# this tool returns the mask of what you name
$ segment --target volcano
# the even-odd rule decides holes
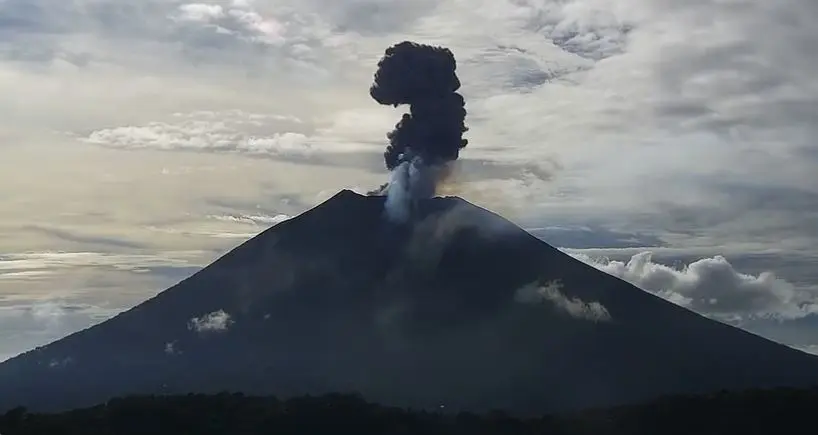
[[[369,400],[391,405],[478,411],[498,409],[527,414],[631,403],[663,395],[761,387],[818,385],[818,358],[702,316],[661,299],[568,256],[497,215],[456,197],[421,199],[410,222],[398,226],[384,219],[384,197],[361,195],[345,190],[305,213],[267,229],[188,278],[143,303],[104,322],[0,364],[0,410],[22,405],[34,410],[58,410],[96,404],[118,395],[232,391],[287,396],[333,392],[357,392]]]

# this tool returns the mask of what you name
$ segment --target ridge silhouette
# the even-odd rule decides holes
[[[391,223],[383,217],[384,198],[344,190],[312,209],[263,231],[195,274],[141,304],[106,321],[0,364],[0,411],[21,405],[33,410],[51,411],[88,406],[128,394],[178,394],[229,391],[282,396],[358,392],[368,400],[396,406],[477,411],[500,409],[525,415],[631,403],[669,394],[709,393],[717,390],[818,385],[818,358],[704,317],[659,298],[570,257],[499,216],[457,197],[422,199],[412,220],[404,226]],[[224,313],[221,324],[199,331],[192,319],[205,317],[210,313]],[[592,318],[581,314],[594,305],[606,315]]]

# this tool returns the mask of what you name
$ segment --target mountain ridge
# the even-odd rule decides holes
[[[407,225],[392,224],[383,217],[384,198],[343,190],[316,207],[265,230],[220,257],[210,265],[150,299],[102,323],[0,364],[0,409],[20,405],[50,409],[91,405],[110,397],[134,393],[174,393],[232,391],[282,396],[356,390],[370,399],[403,406],[434,407],[444,402],[449,409],[504,409],[531,413],[625,403],[673,393],[707,392],[723,388],[818,385],[818,358],[707,318],[648,293],[569,256],[494,213],[453,196],[420,201],[415,218]],[[191,321],[219,311],[225,313],[223,329],[197,331]],[[590,320],[576,315],[594,302],[604,308],[609,320]],[[56,388],[64,390],[64,399],[52,397]],[[528,303],[520,298],[525,287]]]

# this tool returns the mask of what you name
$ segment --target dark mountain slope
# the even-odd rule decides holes
[[[332,391],[359,391],[369,399],[397,405],[479,409],[498,407],[523,412],[540,412],[632,402],[664,394],[700,392],[739,388],[818,384],[818,359],[682,309],[565,255],[498,216],[457,198],[438,198],[421,202],[418,218],[410,226],[396,227],[382,219],[383,199],[343,191],[326,202],[251,239],[196,274],[142,304],[106,322],[0,364],[0,409],[22,404],[38,410],[92,405],[109,397],[133,393],[179,393],[227,390],[284,396]],[[190,320],[215,312],[230,315],[225,329],[196,331]],[[563,288],[537,293],[531,283],[545,284],[558,279]]]

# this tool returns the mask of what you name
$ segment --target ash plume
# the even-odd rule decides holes
[[[456,62],[453,54],[449,49],[405,41],[388,48],[379,63],[370,92],[371,97],[381,104],[395,106],[408,104],[410,108],[387,136],[389,143],[384,154],[385,165],[391,172],[390,181],[372,194],[387,194],[386,211],[392,220],[405,221],[411,216],[412,205],[416,200],[434,196],[437,184],[448,172],[447,166],[458,158],[460,150],[469,142],[461,137],[468,129],[465,125],[465,101],[457,91],[461,85],[456,73]]]

